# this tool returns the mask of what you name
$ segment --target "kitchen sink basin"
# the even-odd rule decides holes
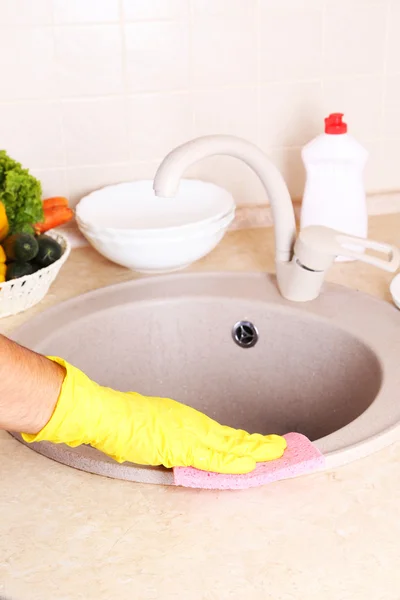
[[[224,424],[260,433],[300,432],[310,438],[325,455],[327,467],[337,466],[366,455],[393,442],[398,436],[400,418],[398,358],[400,354],[400,319],[398,311],[389,304],[340,286],[326,284],[320,297],[312,302],[294,303],[284,300],[277,290],[275,278],[264,274],[213,273],[176,275],[142,279],[101,289],[68,301],[37,316],[13,334],[15,340],[41,353],[61,356],[83,370],[98,383],[126,391],[131,390],[148,395],[168,396],[197,408]],[[157,483],[173,483],[172,472],[162,468],[142,467],[128,463],[120,465],[91,447],[83,446],[76,448],[42,442],[29,445],[33,450],[76,468],[117,478]]]

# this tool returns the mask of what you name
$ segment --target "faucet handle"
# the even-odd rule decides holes
[[[400,251],[393,245],[369,239],[365,239],[346,235],[347,234],[341,234],[337,236],[337,241],[341,248],[340,255],[352,259],[359,260],[389,272],[395,272],[398,268],[400,264]],[[364,250],[373,250],[386,256],[386,258],[381,258],[373,256],[364,252]],[[358,249],[349,247],[354,244]]]
[[[351,259],[358,260],[390,272],[394,272],[400,267],[400,250],[393,245],[349,235],[323,226],[310,226],[301,231],[295,245],[294,251],[297,259],[304,268],[316,271],[323,271],[330,267],[337,256],[343,256]],[[364,250],[371,250],[382,253],[385,257],[381,258],[367,254]]]

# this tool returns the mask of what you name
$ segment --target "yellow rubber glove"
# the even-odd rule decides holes
[[[47,440],[56,443],[64,443],[73,447],[83,444],[89,444],[120,462],[128,461],[143,465],[163,465],[168,468],[176,466],[192,466],[199,469],[223,473],[240,474],[252,471],[257,462],[273,460],[282,456],[286,447],[286,439],[277,435],[261,436],[223,426],[194,409],[167,398],[146,397],[134,392],[124,393],[100,386],[91,380],[83,373],[60,358],[48,357],[66,369],[66,374],[58,401],[52,416],[44,428],[36,435],[22,434],[25,441],[32,442]]]

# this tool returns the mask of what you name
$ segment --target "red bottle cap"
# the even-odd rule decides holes
[[[343,115],[342,113],[331,113],[325,120],[325,134],[331,134],[335,135],[339,134],[343,134],[347,132],[347,124],[342,121]]]

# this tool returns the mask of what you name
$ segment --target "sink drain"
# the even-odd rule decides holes
[[[247,321],[240,321],[233,326],[232,332],[232,336],[234,340],[237,345],[243,348],[250,348],[254,346],[257,342],[259,337],[258,332],[255,326],[251,322]]]

